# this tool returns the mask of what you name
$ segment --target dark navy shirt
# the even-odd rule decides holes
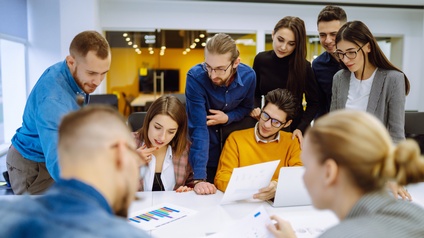
[[[312,68],[314,72],[315,78],[318,84],[321,91],[321,95],[320,106],[318,113],[316,117],[317,118],[329,112],[331,103],[333,75],[341,69],[342,69],[339,62],[326,51],[313,60],[312,64]]]
[[[221,110],[228,115],[228,124],[239,121],[249,114],[253,108],[254,96],[256,81],[255,73],[252,68],[244,64],[240,63],[237,68],[234,81],[228,86],[217,86],[213,84],[207,73],[203,68],[201,64],[192,67],[187,74],[186,87],[185,91],[186,97],[186,108],[188,116],[188,120],[189,132],[192,144],[191,145],[189,155],[189,160],[194,172],[194,179],[206,179],[206,167],[217,167],[221,149],[219,130],[220,125],[212,126],[207,126],[206,121],[206,116],[210,114],[209,109]]]

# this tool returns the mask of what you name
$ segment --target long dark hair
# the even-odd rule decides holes
[[[295,48],[290,56],[289,63],[289,69],[288,76],[287,89],[298,97],[302,95],[305,89],[306,79],[306,53],[307,55],[306,46],[306,32],[305,25],[303,20],[297,17],[291,16],[286,16],[277,23],[274,28],[274,34],[279,30],[283,28],[290,29],[293,33],[295,37]]]
[[[405,86],[405,94],[408,95],[410,90],[410,84],[408,79],[406,75],[399,69],[390,62],[386,57],[380,48],[375,38],[372,34],[367,26],[363,22],[359,21],[351,21],[344,24],[339,30],[336,36],[336,44],[343,40],[351,42],[355,44],[360,47],[368,43],[370,44],[371,51],[368,54],[368,59],[371,64],[379,68],[390,70],[395,70],[400,72],[404,74]],[[365,56],[365,64],[364,62],[361,78],[362,80],[367,59]],[[341,64],[344,69],[348,69],[342,61]],[[362,47],[361,52],[364,54]]]

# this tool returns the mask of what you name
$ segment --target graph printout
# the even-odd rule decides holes
[[[183,207],[171,204],[162,203],[145,209],[134,212],[129,214],[128,221],[133,225],[141,229],[146,230],[153,230],[161,226],[165,225],[183,218],[196,213],[197,211]]]

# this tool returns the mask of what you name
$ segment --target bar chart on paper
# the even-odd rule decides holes
[[[144,230],[153,230],[161,226],[165,225],[183,218],[196,213],[197,211],[193,210],[183,207],[171,204],[167,204],[159,204],[152,207],[134,212],[129,215],[128,220],[131,224],[135,226]]]

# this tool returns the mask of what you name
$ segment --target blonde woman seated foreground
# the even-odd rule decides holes
[[[394,199],[386,190],[385,181],[392,179],[403,185],[424,181],[424,158],[420,156],[419,148],[416,142],[411,140],[401,141],[397,146],[393,145],[390,135],[380,121],[369,113],[358,111],[340,110],[326,115],[317,120],[312,128],[306,131],[303,150],[301,156],[305,169],[303,179],[310,195],[314,206],[319,209],[330,209],[340,218],[340,223],[324,232],[320,237],[424,237],[424,209],[407,201]],[[289,223],[276,216],[271,216],[277,223],[268,227],[276,237],[295,237],[295,233]]]

